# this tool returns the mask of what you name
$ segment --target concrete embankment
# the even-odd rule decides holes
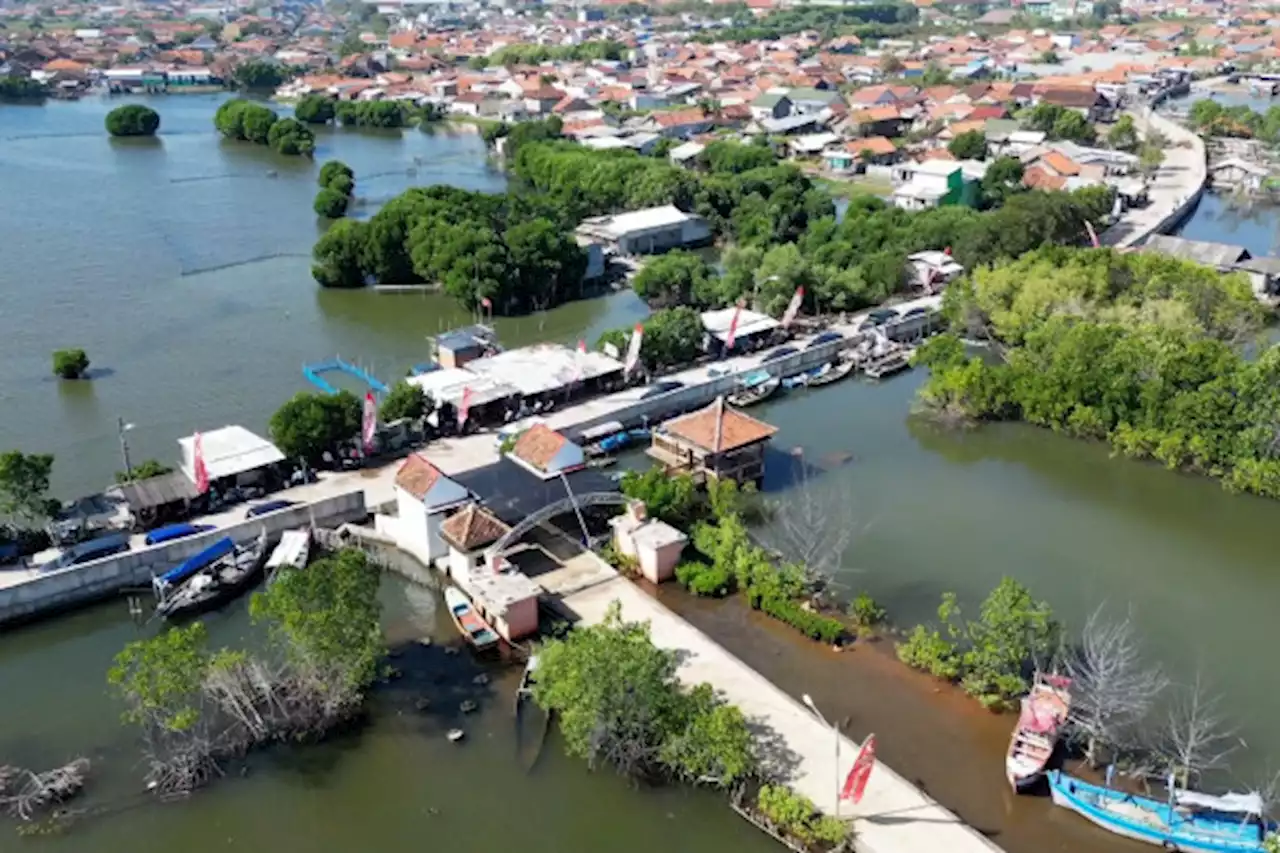
[[[648,622],[653,642],[660,647],[681,652],[679,678],[689,686],[707,681],[724,699],[740,708],[752,726],[761,730],[765,761],[784,775],[793,789],[811,799],[823,812],[854,819],[857,849],[866,853],[997,853],[1000,848],[880,761],[873,769],[864,798],[857,806],[838,802],[838,791],[851,767],[860,745],[841,736],[837,764],[835,735],[831,727],[818,720],[813,713],[697,629],[620,576],[566,597],[562,603],[588,625],[602,620],[612,601],[619,602],[625,620]]]
[[[356,490],[244,521],[199,535],[151,547],[147,547],[64,569],[31,572],[24,582],[0,587],[0,625],[91,602],[133,587],[149,585],[152,576],[170,569],[224,536],[229,536],[238,542],[250,541],[265,529],[269,536],[288,529],[315,523],[335,524],[362,519],[368,514],[363,490]]]

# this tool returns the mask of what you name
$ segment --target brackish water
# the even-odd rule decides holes
[[[306,255],[319,230],[310,206],[317,166],[218,140],[209,127],[215,98],[158,100],[165,121],[158,144],[113,144],[100,129],[108,103],[89,101],[36,108],[0,107],[0,195],[23,202],[0,206],[0,446],[55,452],[61,490],[97,487],[116,468],[115,417],[135,421],[134,455],[172,458],[173,439],[194,429],[239,422],[259,429],[282,399],[303,387],[299,364],[340,352],[391,378],[423,356],[426,335],[462,319],[445,299],[320,292],[309,279]],[[806,458],[826,471],[813,484],[858,535],[845,557],[847,586],[870,591],[902,625],[931,617],[941,592],[954,590],[970,612],[1003,574],[1021,579],[1073,626],[1104,600],[1117,614],[1131,607],[1149,657],[1180,682],[1203,670],[1249,747],[1236,754],[1229,778],[1244,787],[1280,763],[1280,698],[1268,673],[1272,612],[1280,591],[1274,548],[1278,503],[1224,493],[1217,483],[1111,457],[1107,448],[1012,424],[965,433],[938,432],[907,417],[919,373],[875,385],[855,381],[791,395],[757,411],[779,427],[778,448],[804,447]],[[642,795],[549,749],[531,777],[518,771],[509,714],[509,683],[499,684],[462,748],[443,741],[448,722],[413,710],[412,679],[377,695],[373,722],[362,734],[329,746],[256,758],[248,779],[229,779],[187,804],[141,808],[92,823],[54,847],[105,851],[265,849],[328,851],[434,844],[491,850],[512,840],[534,849],[757,850],[764,841],[741,827],[714,797],[672,791]],[[6,634],[0,643],[0,757],[56,763],[86,751],[98,760],[92,796],[116,803],[141,777],[129,733],[120,728],[102,678],[113,653],[137,633],[119,602]],[[966,760],[917,747],[926,720],[942,733],[965,725],[963,719],[904,704],[902,713],[874,723],[886,757],[948,776],[935,793],[993,833],[1021,818],[1024,831],[994,835],[1012,851],[1105,849],[1100,834],[1076,832],[1075,823],[1009,805],[999,775],[1001,738],[979,739]],[[484,190],[503,186],[471,133],[322,133],[317,161],[336,155],[355,167],[359,194],[379,203],[410,184],[447,181]],[[572,340],[633,321],[645,311],[628,293],[500,324],[505,341]],[[1259,212],[1243,219],[1207,198],[1182,233],[1269,251],[1276,223]],[[764,651],[756,664],[794,692],[865,694],[874,686]],[[388,580],[389,634],[437,631],[428,597]],[[82,345],[108,374],[90,383],[59,385],[46,377],[50,349]],[[732,648],[750,645],[760,626],[729,613],[714,633]],[[243,616],[214,618],[219,638],[244,634]],[[784,497],[779,466],[768,477],[772,497]],[[1055,843],[1034,844],[1041,818]]]

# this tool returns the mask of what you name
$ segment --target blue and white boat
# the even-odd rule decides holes
[[[1265,837],[1276,831],[1276,825],[1262,817],[1263,805],[1261,796],[1256,793],[1215,796],[1175,789],[1170,801],[1164,802],[1089,783],[1055,770],[1048,774],[1053,803],[1073,811],[1112,833],[1172,850],[1206,853],[1263,853]]]

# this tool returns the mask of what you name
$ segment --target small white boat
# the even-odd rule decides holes
[[[305,568],[309,560],[311,547],[311,533],[308,527],[285,531],[282,535],[279,542],[273,550],[266,565],[270,578],[274,578],[279,569],[288,566],[295,568]]]

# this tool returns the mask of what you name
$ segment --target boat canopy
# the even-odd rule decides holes
[[[1175,795],[1176,805],[1204,810],[1247,815],[1261,815],[1263,811],[1262,797],[1258,792],[1244,793],[1229,793],[1217,796],[1190,791],[1178,790]]]
[[[610,421],[583,431],[580,436],[580,441],[588,443],[608,437],[624,431],[625,429],[624,425],[618,421]]]
[[[203,550],[197,553],[163,575],[159,579],[162,583],[171,584],[178,583],[216,560],[233,552],[235,548],[234,541],[229,537],[223,537]]]
[[[742,386],[749,388],[757,386],[769,381],[772,377],[768,370],[764,369],[757,369],[745,374],[740,377],[739,382]]]

